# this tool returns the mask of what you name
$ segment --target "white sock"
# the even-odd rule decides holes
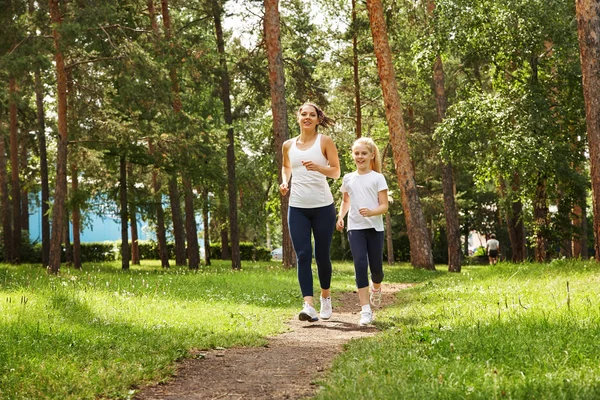
[[[366,305],[361,306],[361,312],[372,312],[370,304],[366,304]]]

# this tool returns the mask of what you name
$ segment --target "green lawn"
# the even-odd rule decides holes
[[[558,261],[548,264],[535,264],[464,267],[461,274],[448,274],[441,265],[438,272],[415,270],[406,264],[386,268],[386,281],[418,284],[399,293],[397,305],[377,313],[377,325],[383,330],[377,337],[352,341],[325,376],[318,399],[450,399],[463,398],[500,399],[600,399],[600,268],[593,262]],[[243,263],[243,270],[235,273],[223,262],[195,273],[181,267],[163,271],[157,262],[146,262],[125,273],[118,264],[85,264],[83,272],[64,268],[59,277],[48,276],[42,267],[0,265],[0,399],[61,399],[128,398],[134,385],[168,377],[175,359],[187,356],[189,350],[239,345],[256,346],[265,343],[264,337],[285,331],[285,322],[295,315],[302,303],[294,270],[284,270],[275,263]],[[353,290],[354,282],[350,263],[335,264],[333,291]]]

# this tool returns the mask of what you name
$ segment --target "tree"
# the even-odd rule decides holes
[[[378,68],[385,105],[387,119],[398,178],[398,182],[402,192],[402,201],[410,243],[411,253],[411,263],[414,267],[433,270],[435,269],[431,247],[431,241],[426,226],[414,177],[414,172],[410,157],[400,101],[391,53],[388,41],[387,30],[381,0],[367,0],[367,5]]]
[[[221,18],[222,12],[219,0],[213,0],[213,13],[219,58],[221,85],[221,99],[223,103],[225,122],[227,125],[227,137],[228,141],[227,150],[227,168],[228,184],[229,206],[229,225],[231,245],[231,253],[232,269],[241,269],[240,251],[239,244],[239,232],[237,210],[237,199],[238,193],[237,189],[235,165],[235,139],[231,109],[230,92],[230,83],[225,53],[223,34],[221,23]]]
[[[50,15],[53,26],[52,31],[54,42],[57,89],[56,93],[57,97],[58,111],[57,109],[58,123],[57,162],[56,175],[56,183],[54,195],[54,200],[52,216],[52,233],[50,247],[48,271],[56,275],[59,271],[61,258],[61,248],[62,228],[64,224],[65,210],[65,201],[67,189],[66,171],[67,169],[67,147],[68,143],[67,120],[67,81],[62,46],[62,42],[60,30],[63,20],[58,0],[49,0],[49,5]]]
[[[583,85],[583,93],[585,101],[585,105],[590,164],[590,170],[592,186],[592,200],[594,220],[594,244],[596,261],[600,261],[600,77],[598,73],[600,69],[600,9],[596,0],[576,0],[576,10],[578,25],[578,33]]]
[[[289,137],[289,128],[287,122],[287,106],[285,98],[285,78],[282,55],[280,36],[279,0],[265,0],[265,7],[264,28],[266,51],[269,68],[269,78],[271,98],[271,107],[273,118],[274,151],[276,155],[277,167],[277,183],[282,182],[281,174],[283,162],[282,151],[283,144]],[[280,195],[280,211],[282,226],[283,255],[282,260],[284,266],[289,268],[295,265],[295,255],[292,244],[287,221],[287,215],[289,204],[289,197]]]

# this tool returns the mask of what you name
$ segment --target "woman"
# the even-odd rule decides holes
[[[315,256],[321,290],[320,299],[320,318],[329,319],[332,313],[330,290],[332,271],[330,256],[330,247],[336,220],[336,211],[332,195],[326,178],[338,179],[340,175],[338,152],[333,141],[330,137],[318,133],[318,126],[327,127],[333,125],[334,121],[323,113],[319,107],[311,103],[305,103],[298,109],[297,118],[300,129],[300,135],[287,141],[283,144],[282,182],[280,186],[280,192],[284,197],[290,190],[289,181],[293,175],[288,213],[288,223],[291,237],[297,259],[297,270],[299,282],[305,305],[299,315],[300,320],[313,322],[319,320],[314,305],[313,280],[311,265],[312,255],[311,232],[314,236],[315,248]]]

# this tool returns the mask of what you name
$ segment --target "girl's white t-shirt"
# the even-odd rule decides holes
[[[302,161],[313,161],[313,163],[324,166],[328,166],[328,160],[323,154],[321,148],[321,134],[318,135],[310,149],[302,150],[296,146],[297,137],[292,142],[289,151],[289,156],[292,172],[291,191],[289,205],[294,207],[303,208],[315,208],[327,206],[333,203],[333,197],[325,175],[317,171],[309,171],[302,165]]]
[[[384,176],[380,173],[374,171],[361,175],[356,171],[344,175],[341,188],[342,193],[348,193],[350,200],[350,208],[348,213],[347,230],[369,229],[373,228],[377,231],[383,231],[384,227],[382,215],[367,217],[363,217],[359,212],[359,208],[364,208],[373,209],[379,206],[379,200],[378,196],[380,191],[388,189],[387,183]]]

